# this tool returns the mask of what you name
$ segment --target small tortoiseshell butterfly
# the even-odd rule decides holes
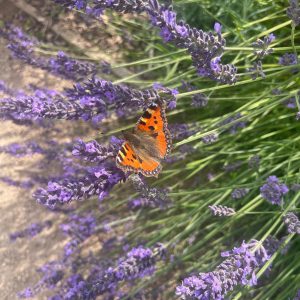
[[[161,164],[161,160],[165,158],[171,151],[171,136],[167,126],[167,121],[165,113],[165,107],[163,103],[159,101],[150,105],[139,120],[132,131],[123,133],[125,141],[120,149],[116,158],[116,165],[124,171],[131,171],[135,173],[140,173],[148,177],[153,176],[157,177],[162,168]]]

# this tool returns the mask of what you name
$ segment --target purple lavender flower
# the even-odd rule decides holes
[[[266,56],[274,52],[272,48],[269,48],[270,44],[275,40],[275,35],[271,33],[267,36],[264,37],[263,40],[259,39],[257,39],[257,41],[253,43],[252,44],[252,45],[254,49],[254,55],[256,55],[259,60],[263,59]]]
[[[70,120],[79,119],[83,119],[88,120],[93,116],[102,113],[99,109],[95,108],[91,109],[85,109],[79,104],[73,101],[67,101],[62,99],[54,98],[48,96],[46,97],[39,95],[35,95],[31,96],[20,96],[12,98],[8,98],[0,99],[0,116],[6,117],[11,115],[16,117],[21,120],[35,120],[40,118],[51,119],[66,119]]]
[[[9,88],[5,83],[4,81],[0,80],[0,92],[5,93],[3,94],[9,95],[11,96],[15,94],[15,91],[14,90]]]
[[[214,28],[215,32],[221,34],[222,26],[220,23],[216,22],[214,25]]]
[[[192,57],[193,64],[197,68],[199,76],[205,76],[223,83],[231,84],[236,82],[236,68],[232,65],[222,65],[220,62],[220,58],[224,51],[225,43],[225,39],[222,37],[220,28],[216,28],[218,29],[215,36],[212,32],[207,33],[201,30],[195,28],[191,28],[182,21],[177,22],[176,18],[176,14],[169,6],[168,8],[160,5],[156,0],[150,0],[147,12],[150,17],[153,26],[160,28],[160,34],[165,42],[169,42],[180,48],[187,48]]]
[[[291,0],[289,1],[290,5],[287,9],[287,15],[293,22],[294,26],[298,26],[300,23],[300,9],[298,0]]]
[[[17,27],[7,24],[4,29],[0,29],[0,36],[2,36],[9,40],[8,48],[12,52],[12,56],[21,60],[35,67],[37,67],[64,78],[73,80],[77,81],[86,77],[92,75],[96,73],[96,65],[86,62],[76,60],[69,57],[63,52],[59,51],[56,57],[53,57],[49,59],[41,56],[37,56],[34,52],[34,47],[38,46],[37,40],[23,33],[21,29]]]
[[[249,190],[248,188],[237,188],[231,193],[231,197],[234,199],[240,199],[244,197],[248,194]]]
[[[27,288],[23,291],[17,294],[21,298],[27,298],[35,296],[38,293],[45,288],[50,289],[54,289],[59,282],[63,279],[64,274],[63,270],[63,266],[59,263],[55,261],[53,261],[46,264],[37,270],[39,272],[43,274],[43,275],[40,281],[31,288]]]
[[[31,180],[27,180],[21,181],[13,179],[9,177],[6,177],[2,176],[4,177],[0,177],[0,181],[10,186],[19,187],[19,188],[28,189],[32,188],[34,186],[34,182]]]
[[[209,98],[204,94],[203,93],[199,93],[192,96],[192,101],[191,105],[196,108],[201,108],[206,106],[208,102]]]
[[[159,244],[152,249],[141,246],[134,248],[127,253],[126,257],[119,259],[117,266],[113,268],[111,267],[94,277],[88,284],[88,295],[85,295],[86,299],[94,299],[97,295],[101,295],[105,292],[116,288],[118,282],[127,280],[126,281],[151,275],[155,270],[155,265],[158,260],[162,259],[165,255],[165,247],[161,244]]]
[[[288,232],[291,233],[295,233],[300,235],[300,222],[298,218],[294,213],[290,212],[289,212],[285,214],[283,218],[285,224],[288,228]]]
[[[170,132],[172,137],[172,139],[176,139],[181,140],[192,135],[197,132],[197,130],[191,129],[189,125],[187,124],[181,123],[183,124],[177,123],[179,124],[170,124],[169,127]],[[199,127],[198,130],[200,130]]]
[[[294,299],[292,300],[300,300],[300,288],[297,292],[297,294],[296,294]]]
[[[265,199],[272,204],[279,205],[283,204],[282,203],[282,197],[289,191],[288,187],[284,184],[280,183],[278,178],[275,176],[269,176],[266,183],[260,188],[261,196]]]
[[[15,143],[11,144],[6,146],[0,147],[0,152],[9,154],[16,157],[22,157],[39,153],[40,154],[44,153],[44,149],[35,142],[31,141],[33,142],[29,142],[23,145]]]
[[[76,81],[80,80],[88,76],[95,75],[97,71],[96,65],[86,62],[73,59],[67,56],[63,51],[59,51],[56,57],[52,57],[47,61],[45,61],[45,66],[42,66],[42,69],[45,69],[54,74],[58,75],[62,77]]]
[[[74,201],[83,200],[95,195],[101,196],[102,192],[109,192],[113,186],[122,180],[124,180],[124,173],[115,167],[108,168],[101,166],[102,167],[88,169],[83,177],[77,178],[65,178],[58,182],[50,181],[46,189],[40,187],[34,194],[34,196],[38,203],[39,203],[53,209],[58,205],[60,205]]]
[[[102,73],[106,74],[110,74],[112,73],[111,64],[106,61],[101,61],[100,64],[100,69]]]
[[[236,213],[234,209],[226,206],[220,205],[210,205],[212,206],[208,206],[214,216],[221,216],[219,217],[226,216],[231,216],[235,214]]]
[[[285,66],[294,65],[298,63],[298,59],[296,55],[293,53],[285,53],[284,55],[279,58],[279,64]]]
[[[295,192],[296,192],[300,190],[300,184],[298,183],[294,183],[293,185],[292,183],[291,190]]]
[[[72,153],[75,157],[78,157],[86,161],[100,163],[104,161],[108,158],[110,158],[115,157],[119,149],[120,145],[117,143],[111,143],[107,146],[100,145],[97,141],[93,140],[85,143],[85,142],[79,139],[74,145],[74,147]]]
[[[95,232],[96,225],[96,221],[95,217],[91,214],[74,214],[68,217],[68,222],[60,225],[60,227],[64,234],[72,238],[64,247],[65,257],[68,257],[76,251],[79,245],[89,237]]]
[[[160,93],[153,89],[145,90],[142,91],[134,89],[121,85],[115,85],[108,81],[95,77],[82,84],[76,84],[73,89],[67,89],[66,96],[72,101],[78,102],[82,107],[90,110],[98,108],[100,114],[101,110],[105,116],[109,107],[111,111],[117,112],[118,116],[123,116],[123,115],[139,108],[145,108],[155,101],[160,99],[166,102],[167,104],[175,99],[175,95],[169,92],[163,91]]]
[[[192,97],[192,101],[191,105],[194,107],[199,108],[205,107],[207,105],[209,98],[208,96],[203,93],[197,93],[199,94],[194,94]],[[181,86],[184,91],[192,91],[197,89],[194,85],[193,87],[190,83],[183,81],[182,82],[182,86]]]
[[[266,76],[263,71],[262,64],[261,60],[257,60],[259,61],[253,63],[253,67],[248,68],[248,72],[252,73],[251,74],[251,76],[252,80],[256,80],[259,76],[263,78],[267,77]]]
[[[246,122],[244,121],[238,121],[242,116],[242,114],[240,113],[238,113],[233,116],[227,118],[221,122],[220,121],[220,125],[225,125],[230,123],[234,123],[227,129],[230,133],[231,134],[236,134],[238,130],[246,127]]]
[[[241,166],[243,163],[243,161],[237,161],[230,163],[223,166],[223,168],[225,171],[226,172],[232,172],[236,170],[241,167]]]
[[[19,238],[25,238],[23,237],[31,238],[37,235],[43,231],[44,229],[49,228],[52,226],[52,222],[48,220],[42,223],[34,223],[30,224],[30,226],[23,230],[14,232],[10,234],[10,240],[13,241],[14,241]]]
[[[209,134],[201,138],[201,141],[205,144],[211,144],[215,143],[218,139],[218,134],[216,133],[213,133]]]
[[[289,98],[282,102],[285,106],[286,107],[291,109],[295,109],[297,106],[296,102],[296,98],[294,97],[290,97],[292,98]]]
[[[221,25],[215,25],[215,35],[211,32],[207,32],[193,28],[181,21],[177,22],[176,18],[176,14],[171,7],[161,6],[157,0],[151,0],[147,1],[139,0],[130,1],[118,0],[109,1],[103,0],[98,0],[89,6],[86,1],[80,1],[80,6],[76,0],[53,0],[57,3],[70,8],[79,8],[91,12],[98,11],[98,15],[108,8],[121,13],[137,13],[146,12],[150,18],[152,25],[160,29],[160,34],[165,42],[169,42],[180,48],[186,48],[191,55],[193,63],[197,70],[200,76],[205,76],[223,83],[232,84],[236,82],[236,75],[237,69],[232,65],[221,65],[220,59],[224,51],[225,41],[221,34]]]
[[[250,157],[248,163],[248,164],[251,169],[255,169],[254,170],[259,168],[260,162],[260,157],[258,155],[254,155]]]
[[[170,206],[170,199],[168,198],[168,194],[166,189],[151,188],[147,186],[140,176],[136,175],[130,178],[133,184],[135,189],[140,195],[140,197],[136,199],[131,200],[128,204],[128,205],[131,209],[135,209],[149,207],[153,208],[158,207],[162,209],[166,208]]]
[[[270,257],[274,252],[273,246],[269,249],[267,240],[264,245],[260,245],[254,253],[252,249],[258,245],[258,241],[252,239],[249,243],[243,242],[241,246],[232,250],[221,253],[221,257],[226,257],[228,258],[213,271],[207,273],[203,273],[185,278],[180,286],[177,286],[176,291],[176,295],[180,296],[183,299],[206,299],[217,300],[225,299],[227,293],[233,290],[236,286],[241,285],[243,286],[248,284],[253,285],[257,285],[257,279],[255,273],[256,268],[261,267]]]
[[[165,161],[168,163],[173,163],[182,160],[186,158],[190,155],[194,153],[196,150],[196,148],[190,145],[186,144],[184,144],[178,148],[178,152],[176,153],[171,154]]]
[[[67,300],[76,299],[80,299],[81,296],[86,294],[87,292],[87,284],[86,282],[80,274],[73,274],[68,278],[66,283],[63,287],[61,293],[49,299],[50,300],[58,300],[69,299]]]

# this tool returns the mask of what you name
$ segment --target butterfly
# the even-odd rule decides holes
[[[167,127],[167,121],[165,111],[165,105],[160,101],[151,104],[145,111],[133,130],[128,132],[123,132],[123,134],[125,141],[122,145],[116,157],[116,165],[125,172],[130,171],[136,173],[140,173],[145,176],[150,177],[152,176],[157,177],[162,169],[161,161],[170,153],[172,144],[171,135]]]

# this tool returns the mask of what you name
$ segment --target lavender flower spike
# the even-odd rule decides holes
[[[244,197],[248,194],[249,190],[248,188],[237,188],[231,193],[231,197],[234,199],[240,199]]]
[[[208,33],[189,26],[182,21],[177,22],[176,17],[176,13],[169,7],[161,6],[157,0],[150,0],[147,12],[151,19],[152,24],[160,29],[160,33],[165,42],[169,42],[180,48],[186,48],[191,55],[193,63],[197,70],[199,75],[211,78],[211,79],[225,83],[232,84],[236,82],[236,68],[232,65],[222,65],[220,62],[225,46],[225,40],[221,34],[221,26],[216,25],[216,35],[209,31]]]
[[[269,202],[276,205],[281,205],[282,201],[282,197],[289,191],[288,187],[284,184],[280,183],[278,178],[275,176],[269,176],[266,183],[260,188],[261,196]]]
[[[259,244],[257,240],[251,240],[250,243],[243,242],[241,246],[230,251],[221,253],[221,257],[228,257],[215,270],[207,273],[201,273],[196,276],[191,276],[184,279],[181,285],[176,287],[176,295],[180,296],[181,299],[188,300],[196,299],[203,300],[220,300],[225,299],[227,293],[231,291],[238,285],[257,285],[257,279],[255,273],[256,268],[261,267],[270,257],[276,249],[272,246],[272,242],[267,240],[254,253],[252,249]]]
[[[104,161],[108,158],[111,158],[116,156],[118,149],[119,151],[119,146],[118,144],[114,144],[112,143],[107,146],[100,145],[97,141],[93,140],[85,143],[85,142],[79,139],[78,139],[74,146],[72,153],[75,157],[78,157],[86,161],[100,163]]]
[[[22,32],[20,28],[12,26],[7,24],[4,29],[0,29],[0,36],[4,37],[9,40],[8,48],[11,52],[13,57],[17,58],[35,67],[40,68],[54,74],[64,78],[76,81],[92,75],[96,74],[97,70],[97,66],[91,63],[77,60],[71,58],[66,55],[63,51],[59,51],[56,57],[52,57],[49,59],[45,57],[36,55],[34,52],[34,47],[38,46],[38,42],[34,38],[29,36]]]
[[[288,228],[288,232],[291,233],[296,233],[300,235],[300,222],[298,218],[294,213],[290,212],[288,212],[283,218],[284,222]]]
[[[76,201],[83,200],[95,195],[101,196],[102,194],[110,191],[114,185],[124,179],[124,173],[115,167],[108,169],[103,166],[98,168],[89,168],[84,176],[79,178],[67,178],[57,182],[53,181],[50,181],[46,189],[40,188],[33,194],[37,202],[53,209],[58,205],[69,203],[72,201]]]
[[[264,37],[263,40],[259,39],[257,39],[257,41],[253,43],[252,44],[252,45],[254,49],[254,55],[256,55],[258,59],[262,59],[266,56],[272,53],[273,53],[273,49],[269,48],[270,44],[275,40],[275,36],[274,34],[270,34],[270,35]]]
[[[221,216],[219,217],[226,216],[231,216],[235,214],[236,213],[234,209],[226,206],[218,205],[211,205],[213,206],[208,206],[214,216]]]
[[[201,141],[205,144],[211,144],[215,143],[218,139],[218,134],[216,133],[213,133],[209,134],[201,138]]]
[[[131,200],[128,204],[131,209],[135,209],[149,207],[153,208],[158,207],[161,209],[164,209],[170,206],[170,200],[168,197],[168,193],[166,189],[162,189],[152,188],[148,187],[144,181],[142,180],[140,176],[136,175],[131,177],[131,180],[133,184],[136,191],[140,193],[140,198]]]
[[[298,26],[300,23],[300,9],[298,0],[291,0],[289,1],[290,5],[287,9],[287,16],[293,21],[294,25],[294,26]]]
[[[13,241],[14,241],[19,238],[23,238],[26,237],[31,238],[37,235],[41,232],[46,228],[50,228],[52,226],[52,222],[50,221],[46,221],[42,223],[33,223],[27,228],[23,230],[15,232],[10,234],[10,240]]]
[[[162,244],[158,244],[157,246],[152,249],[141,246],[134,248],[127,253],[126,257],[120,259],[118,264],[115,268],[109,267],[103,274],[99,274],[88,284],[89,288],[87,289],[88,293],[84,299],[95,299],[97,295],[100,295],[107,291],[114,289],[120,281],[128,280],[132,280],[140,277],[144,277],[152,274],[155,270],[155,265],[158,260],[162,259],[165,255],[165,249]]]

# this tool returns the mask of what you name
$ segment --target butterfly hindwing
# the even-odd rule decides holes
[[[158,150],[160,154],[161,159],[165,158],[169,154],[171,150],[171,138],[170,133],[167,127],[167,121],[164,107],[162,103],[158,102],[159,103],[154,103],[150,105],[139,120],[136,126],[136,129],[145,132],[154,137],[154,145]]]
[[[124,142],[116,158],[116,162],[118,167],[122,169],[124,171],[131,171],[135,173],[141,173],[145,176],[157,176],[161,169],[160,163],[152,159],[151,157],[147,156],[142,158],[135,152],[133,148],[130,144],[129,142]]]

